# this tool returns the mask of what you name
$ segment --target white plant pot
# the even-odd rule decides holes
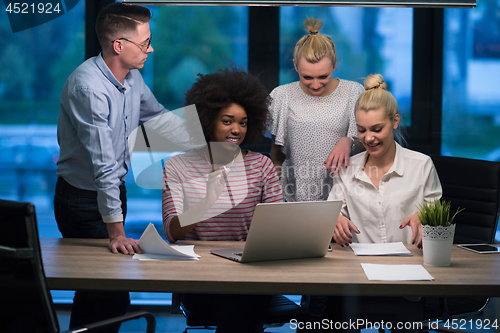
[[[435,227],[427,225],[422,225],[423,256],[425,265],[436,266],[450,266],[451,260],[451,256],[455,227],[454,224],[448,227],[439,226]]]

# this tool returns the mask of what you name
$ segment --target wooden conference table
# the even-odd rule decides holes
[[[352,250],[333,244],[333,251],[328,253],[325,258],[317,258],[273,261],[241,264],[209,254],[210,249],[242,247],[242,242],[192,242],[183,244],[195,244],[195,252],[202,257],[197,261],[141,261],[132,259],[132,256],[113,254],[107,248],[108,240],[80,239],[41,238],[42,257],[49,288],[56,290],[92,289],[99,290],[121,290],[143,292],[192,292],[225,293],[292,294],[345,295],[459,295],[500,296],[500,254],[477,254],[454,246],[452,254],[452,262],[450,267],[440,267],[424,266],[433,277],[435,281],[369,281],[359,263],[400,264],[423,264],[422,251],[411,245],[407,246],[414,256],[409,257],[377,257],[355,256]]]

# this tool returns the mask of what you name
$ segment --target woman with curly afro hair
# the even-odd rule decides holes
[[[269,95],[257,78],[243,71],[234,69],[220,69],[215,74],[199,75],[196,81],[186,94],[186,105],[195,105],[196,112],[185,112],[184,116],[188,130],[194,136],[200,136],[201,130],[207,144],[203,146],[170,158],[165,163],[163,179],[163,197],[162,206],[164,235],[171,243],[181,239],[191,240],[232,241],[242,241],[246,240],[256,203],[283,202],[281,184],[273,164],[269,158],[259,153],[242,150],[239,145],[261,138],[268,119]],[[218,295],[184,294],[180,296],[184,308],[207,313],[218,322],[217,332],[253,332],[262,330],[261,320],[267,303],[271,300],[271,295]]]
[[[259,140],[262,136],[270,119],[269,107],[271,102],[269,95],[258,79],[254,76],[249,74],[244,71],[235,69],[221,69],[214,73],[205,75],[198,73],[198,79],[187,92],[185,96],[185,105],[195,105],[198,112],[198,116],[202,127],[206,142],[210,142],[216,124],[215,120],[220,110],[234,104],[241,106],[246,111],[248,118],[248,123],[247,132],[243,143],[250,143]],[[186,119],[186,124],[191,124],[195,123]]]

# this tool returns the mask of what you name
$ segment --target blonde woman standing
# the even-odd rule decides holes
[[[294,54],[294,66],[300,77],[299,81],[277,87],[270,94],[272,99],[271,106],[272,121],[271,132],[273,140],[271,155],[271,159],[281,177],[283,194],[286,201],[309,201],[326,200],[334,183],[332,173],[346,167],[356,134],[354,111],[355,102],[364,90],[362,84],[333,77],[337,64],[337,58],[334,44],[330,37],[319,32],[322,27],[322,22],[314,18],[308,18],[304,22],[308,34],[302,37],[296,44]],[[321,296],[308,296],[302,298],[302,305],[310,310],[312,321],[322,318],[326,297]]]
[[[332,77],[338,63],[334,44],[330,37],[319,32],[323,22],[314,18],[308,18],[304,22],[308,34],[302,37],[296,44],[294,54],[294,66],[301,80],[277,87],[271,92],[272,102],[271,106],[272,118],[271,132],[273,140],[271,158],[281,177],[285,201],[303,201],[326,200],[332,186],[332,173],[346,167],[356,134],[354,115],[354,106],[357,99],[363,91],[363,86],[359,83]]]

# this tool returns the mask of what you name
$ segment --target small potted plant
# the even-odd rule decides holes
[[[450,217],[450,212],[451,202],[436,200],[418,206],[419,211],[418,213],[419,219],[422,225],[422,236],[423,248],[424,264],[434,266],[449,266],[451,261],[451,254],[455,228],[454,219],[458,213],[465,209],[458,208],[454,215]]]

